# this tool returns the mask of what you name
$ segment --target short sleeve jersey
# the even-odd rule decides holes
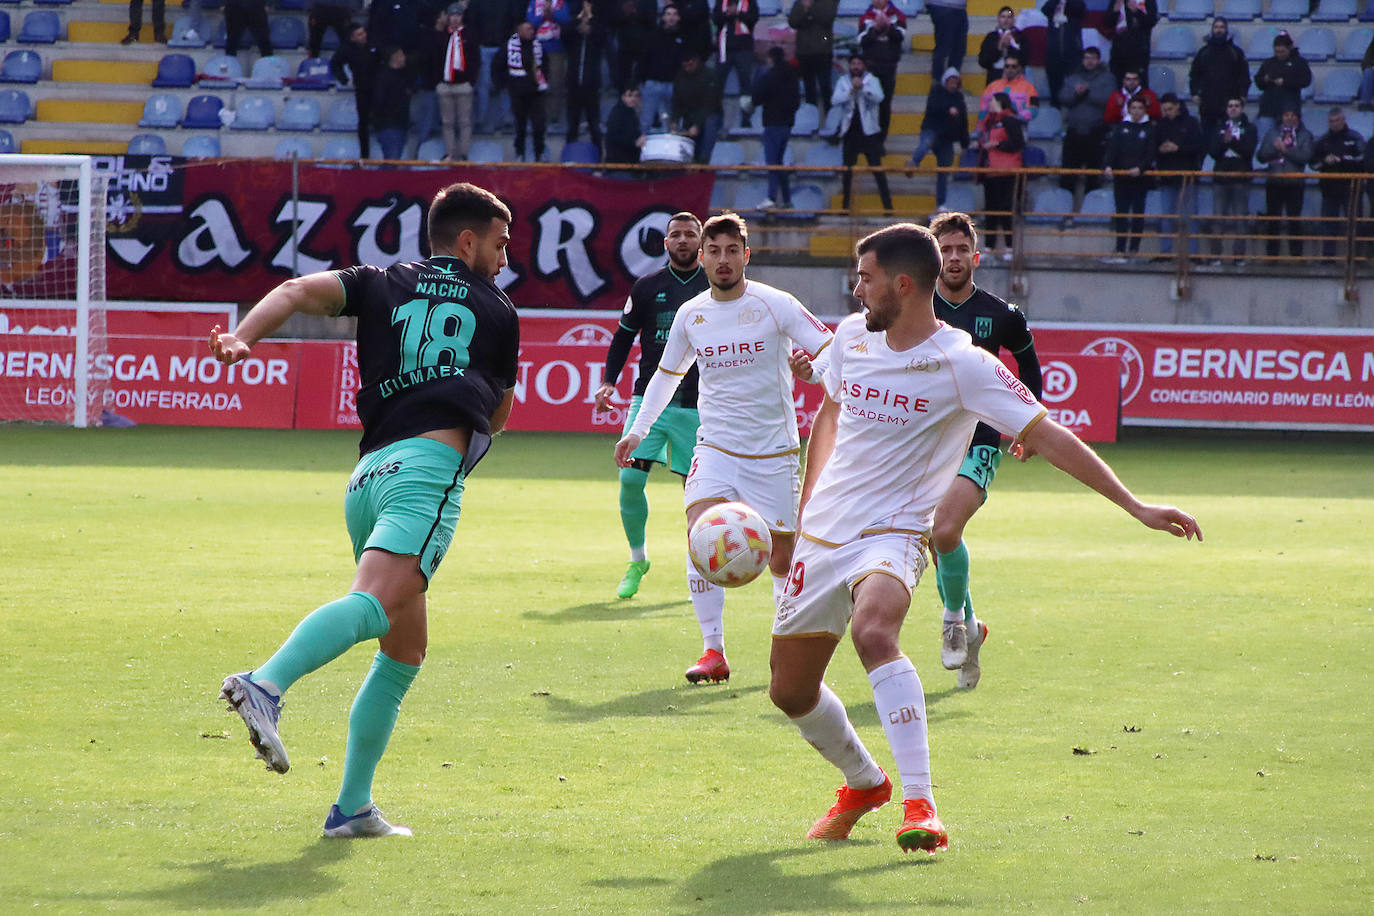
[[[699,266],[685,279],[668,265],[661,270],[640,279],[633,286],[620,319],[620,326],[639,335],[641,352],[638,373],[633,390],[634,394],[642,396],[649,380],[657,368],[676,313],[684,303],[708,289],[709,285],[704,269]],[[696,408],[698,393],[698,372],[694,366],[681,381],[673,402],[677,406]]]
[[[472,272],[460,259],[438,255],[421,262],[399,263],[386,268],[357,266],[335,272],[345,292],[345,303],[339,314],[358,317],[357,334],[361,386],[356,403],[363,430],[359,454],[366,454],[386,444],[438,429],[467,426],[482,438],[465,458],[470,470],[489,438],[491,416],[515,382],[519,344],[518,316],[510,300],[490,281]]]
[[[1015,355],[1033,346],[1033,337],[1028,327],[1025,315],[1018,307],[976,286],[974,292],[958,306],[951,303],[936,292],[934,298],[935,315],[938,319],[969,334],[974,344],[997,357],[1002,348]],[[1000,446],[1001,437],[997,430],[981,422],[973,435],[971,445]]]
[[[980,420],[1020,439],[1047,411],[1002,362],[971,343],[968,335],[945,324],[919,345],[899,352],[889,349],[884,332],[868,332],[862,315],[852,315],[839,324],[823,383],[829,397],[839,405],[836,442],[803,511],[801,530],[806,537],[828,544],[846,544],[864,535],[893,532],[929,534],[936,507],[965,456],[974,427]]]
[[[815,357],[830,343],[832,332],[789,293],[755,281],[744,281],[747,285],[741,297],[726,301],[715,300],[707,290],[681,306],[675,317],[659,364],[659,372],[682,377],[695,362],[700,374],[698,407],[701,422],[698,443],[743,457],[766,457],[798,451],[799,438],[788,358],[795,344]],[[647,398],[631,432],[642,437],[657,417]]]

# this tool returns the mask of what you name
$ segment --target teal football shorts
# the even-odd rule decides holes
[[[675,473],[685,477],[689,472],[700,423],[698,409],[670,405],[663,411],[646,436],[632,454],[631,458],[652,461],[667,466]],[[635,395],[631,399],[624,428],[627,432],[632,426],[641,406],[642,396]]]
[[[957,473],[960,476],[964,476],[976,484],[984,493],[984,499],[999,467],[1002,455],[998,447],[985,445],[971,446]]]

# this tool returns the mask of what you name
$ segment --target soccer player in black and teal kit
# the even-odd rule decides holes
[[[595,395],[598,411],[610,411],[616,384],[638,335],[641,351],[638,371],[624,429],[628,429],[638,412],[645,386],[657,368],[677,308],[709,287],[707,278],[699,263],[701,221],[691,213],[681,211],[670,218],[663,241],[670,262],[663,268],[638,280],[633,286],[608,351],[602,385]],[[620,470],[620,515],[632,556],[616,593],[623,599],[636,595],[642,578],[650,567],[644,540],[649,508],[644,490],[653,462],[665,465],[685,479],[690,467],[699,424],[697,412],[697,373],[694,366],[684,379],[672,403],[655,424],[649,436],[634,453],[632,466]],[[688,562],[689,579],[696,571]],[[710,587],[704,580],[692,586]]]
[[[247,358],[253,346],[295,314],[356,317],[361,386],[356,404],[363,429],[359,460],[345,491],[345,516],[357,566],[350,592],[307,615],[273,656],[254,670],[225,678],[221,694],[246,723],[252,744],[271,770],[285,774],[290,764],[277,729],[282,696],[298,679],[335,659],[357,643],[378,639],[380,648],[351,708],[341,790],[323,828],[326,837],[409,835],[410,829],[389,824],[371,799],[372,780],[393,729],[402,698],[417,675],[427,647],[426,591],[455,531],[465,481],[507,419],[512,406],[519,342],[518,318],[512,303],[492,282],[506,261],[511,212],[493,193],[469,184],[454,184],[436,194],[428,215],[429,259],[382,268],[361,266],[288,280],[267,294],[230,334],[216,327],[210,335],[210,350],[225,365]]]
[[[968,453],[935,514],[930,543],[937,563],[937,587],[943,606],[941,661],[946,669],[958,669],[957,686],[972,689],[980,679],[979,652],[989,628],[975,616],[969,592],[969,554],[962,537],[965,526],[982,505],[1001,460],[999,431],[980,422],[972,437]],[[943,265],[936,284],[934,306],[937,319],[968,332],[976,345],[997,356],[1003,348],[1012,354],[1017,366],[1017,376],[1038,400],[1042,392],[1041,370],[1024,314],[1017,307],[976,286],[972,277],[979,261],[977,232],[970,217],[963,213],[947,212],[932,218],[930,228],[940,246]],[[1023,453],[1017,456],[1023,461],[1031,455]]]

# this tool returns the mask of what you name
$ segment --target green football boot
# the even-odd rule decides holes
[[[632,597],[638,592],[641,580],[650,568],[650,560],[642,561],[629,561],[626,571],[618,585],[617,592],[618,597],[623,599]]]

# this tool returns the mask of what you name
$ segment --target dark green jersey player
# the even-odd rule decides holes
[[[972,689],[981,677],[979,651],[989,628],[975,616],[969,592],[969,554],[963,539],[964,528],[983,503],[1001,460],[1000,433],[981,422],[974,431],[967,456],[936,511],[930,541],[937,565],[937,586],[943,605],[942,644],[941,658],[945,668],[958,669],[958,686]],[[970,334],[976,345],[999,357],[1003,348],[1012,354],[1017,364],[1017,375],[1038,400],[1042,390],[1041,370],[1023,312],[998,297],[976,287],[972,278],[978,263],[977,231],[967,214],[948,212],[932,218],[930,228],[940,246],[942,265],[934,297],[935,317]],[[1023,461],[1029,454],[1018,454]]]
[[[677,308],[709,287],[706,275],[698,262],[702,224],[693,214],[682,212],[670,218],[665,235],[665,248],[670,259],[666,267],[635,282],[608,351],[602,386],[596,393],[597,411],[610,411],[616,384],[637,336],[640,342],[641,353],[637,376],[624,427],[627,431],[637,416],[645,387],[657,368]],[[649,507],[644,489],[653,463],[663,464],[685,478],[690,468],[699,422],[696,406],[697,371],[694,365],[684,378],[670,406],[666,408],[633,455],[632,466],[620,470],[620,515],[632,556],[617,589],[618,597],[627,598],[637,593],[640,581],[650,566],[644,539]],[[688,563],[689,586],[694,600],[710,586],[693,580],[694,568]]]
[[[285,282],[264,296],[232,333],[211,332],[210,351],[224,364],[246,359],[254,345],[295,314],[356,316],[361,380],[357,407],[363,427],[359,461],[345,491],[345,515],[358,567],[349,593],[309,613],[272,657],[255,670],[226,677],[221,693],[248,726],[250,741],[271,770],[285,773],[290,765],[277,729],[282,694],[303,676],[327,664],[357,643],[378,638],[380,648],[350,712],[342,787],[323,829],[326,837],[409,835],[410,829],[389,824],[371,800],[372,779],[394,725],[401,700],[417,674],[427,648],[426,591],[455,530],[464,481],[508,417],[513,401],[519,337],[516,310],[492,280],[505,264],[511,213],[495,195],[467,183],[440,190],[431,205],[427,225],[432,257],[422,262],[321,272]]]

